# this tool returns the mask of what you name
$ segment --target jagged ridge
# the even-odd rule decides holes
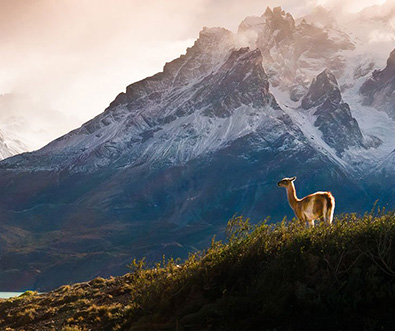
[[[380,110],[385,111],[391,118],[395,120],[395,98],[394,94],[395,88],[395,48],[391,53],[387,61],[387,66],[382,70],[376,70],[372,73],[372,77],[367,80],[360,88],[360,93],[365,96],[365,103],[369,105],[373,106]]]
[[[314,123],[323,134],[323,139],[327,144],[335,149],[339,155],[351,147],[361,147],[368,148],[365,142],[357,121],[352,117],[349,105],[343,101],[337,81],[335,77],[330,71],[326,69],[315,78],[314,78],[308,91],[302,100],[301,105],[303,109],[307,110],[314,108],[313,114],[317,117]]]

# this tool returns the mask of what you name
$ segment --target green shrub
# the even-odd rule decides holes
[[[248,219],[238,216],[232,217],[227,228],[228,244],[213,241],[211,247],[204,252],[193,254],[178,268],[163,264],[160,268],[144,270],[140,268],[134,285],[143,290],[132,290],[132,301],[137,305],[128,312],[129,317],[125,327],[130,329],[149,328],[171,328],[182,327],[196,329],[204,328],[235,329],[351,329],[376,328],[391,329],[395,323],[395,315],[392,308],[395,304],[395,217],[393,212],[378,211],[377,215],[369,214],[359,217],[353,213],[339,217],[332,226],[321,224],[311,229],[306,228],[294,220],[290,222],[284,220],[276,225],[261,224],[252,228]]]
[[[230,220],[226,230],[228,241],[224,243],[213,239],[210,247],[203,251],[193,253],[182,263],[178,260],[164,258],[152,268],[147,267],[144,259],[139,261],[133,260],[130,266],[131,272],[121,277],[105,279],[99,277],[87,283],[64,286],[50,293],[38,295],[26,295],[0,302],[0,329],[15,328],[48,330],[57,329],[66,331],[79,330],[155,330],[184,329],[221,329],[226,330],[289,329],[326,330],[393,329],[395,324],[395,236],[395,213],[379,210],[362,216],[347,214],[337,218],[333,225],[319,224],[313,228],[307,228],[295,220],[283,220],[276,224],[262,223],[252,227],[249,220],[236,215]]]

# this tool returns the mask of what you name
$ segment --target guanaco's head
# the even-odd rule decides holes
[[[278,185],[278,186],[287,188],[297,177],[292,177],[290,178],[284,178],[276,184]]]

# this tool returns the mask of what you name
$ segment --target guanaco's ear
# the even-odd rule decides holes
[[[292,181],[296,180],[297,176],[296,178],[295,176],[291,178],[291,182]]]

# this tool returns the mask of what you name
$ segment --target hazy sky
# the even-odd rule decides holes
[[[355,12],[374,4],[383,4],[384,0],[179,0],[0,0],[0,94],[13,93],[19,98],[27,98],[24,102],[20,101],[18,107],[11,106],[0,108],[0,121],[6,121],[9,115],[25,117],[35,131],[42,130],[43,134],[31,139],[35,147],[76,127],[104,110],[112,100],[130,84],[162,70],[164,63],[177,57],[193,44],[203,26],[220,26],[236,31],[238,25],[246,16],[261,15],[267,6],[281,6],[296,17],[306,14],[315,6],[322,5],[328,8],[339,6],[346,12]]]

